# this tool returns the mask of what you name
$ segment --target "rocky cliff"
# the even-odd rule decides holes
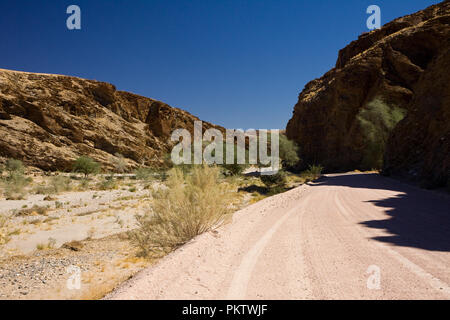
[[[0,157],[10,157],[23,160],[26,164],[46,170],[66,170],[70,169],[74,159],[81,155],[87,155],[102,163],[106,168],[110,167],[114,158],[117,153],[123,155],[131,166],[148,165],[161,165],[164,155],[171,149],[170,136],[173,129],[185,128],[192,132],[194,121],[199,119],[185,111],[170,106],[162,102],[118,90],[112,84],[66,76],[28,73],[0,69]],[[203,129],[212,128],[224,129],[205,122]]]
[[[329,171],[340,171],[354,169],[384,168],[386,174],[400,175],[422,181],[427,186],[443,186],[448,182],[450,166],[449,140],[450,128],[449,96],[450,92],[449,60],[450,36],[450,1],[445,1],[414,14],[397,19],[374,31],[364,34],[340,51],[335,68],[320,78],[308,83],[300,94],[292,117],[287,126],[287,136],[299,142],[304,163],[320,163]]]

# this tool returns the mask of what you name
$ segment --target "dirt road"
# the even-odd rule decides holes
[[[450,197],[419,189],[373,174],[327,175],[311,186],[303,186],[259,202],[236,213],[232,222],[216,231],[205,234],[163,259],[156,265],[143,271],[109,295],[107,299],[422,299],[450,299]]]

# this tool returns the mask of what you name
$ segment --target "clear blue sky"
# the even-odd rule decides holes
[[[320,76],[334,66],[339,50],[366,30],[366,8],[372,4],[380,5],[382,12],[382,24],[440,2],[436,0],[205,0],[70,0],[40,0],[0,0],[0,68],[36,72],[66,74],[113,83],[119,89],[147,96],[186,110],[202,119],[230,128],[284,128],[291,115],[299,93],[307,82]],[[80,5],[82,12],[82,31],[69,31],[66,27],[66,8],[72,4]]]

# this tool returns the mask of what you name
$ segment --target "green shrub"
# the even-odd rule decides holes
[[[187,176],[179,169],[175,168],[171,170],[166,184],[168,188],[160,189],[154,192],[154,200],[151,205],[151,210],[142,216],[136,216],[139,229],[130,232],[130,240],[140,248],[143,255],[154,253],[168,252],[182,245],[198,235],[220,225],[230,212],[229,201],[229,193],[225,185],[219,182],[219,170],[215,167],[202,166],[193,168],[192,174]]]
[[[8,159],[6,163],[6,164],[5,168],[11,177],[12,173],[18,173],[23,174],[24,172],[24,167],[22,161],[14,159]]]
[[[270,189],[276,187],[280,188],[284,188],[286,185],[287,181],[285,172],[281,170],[280,169],[277,173],[270,175],[261,175],[260,179],[266,186],[266,187]]]
[[[46,185],[38,185],[34,190],[36,194],[40,194],[49,195],[58,194],[62,192],[67,192],[72,190],[72,182],[70,177],[67,177],[62,175],[58,175],[50,178],[50,179]]]
[[[228,144],[224,144],[223,159],[223,163],[222,167],[226,170],[232,175],[234,176],[241,175],[249,166],[248,161],[249,155],[248,150],[245,150],[239,149],[237,145]],[[234,148],[234,159],[232,164],[227,164],[226,161],[226,150],[229,148]],[[238,164],[238,150],[239,150],[244,153],[245,157],[245,164]]]
[[[99,172],[100,168],[100,164],[91,158],[84,156],[82,156],[77,159],[76,160],[73,165],[73,171],[76,172],[82,173],[84,174],[86,178],[91,174],[95,174]]]
[[[68,177],[61,175],[57,175],[59,176],[55,176],[50,179],[50,188],[51,186],[53,192],[57,194],[63,192],[71,191],[72,190],[71,179]]]
[[[280,134],[279,139],[279,156],[281,160],[283,167],[292,167],[299,163],[300,159],[298,155],[299,149],[298,145],[293,141],[288,139],[286,135],[282,134]]]
[[[311,181],[313,181],[321,177],[322,171],[323,171],[323,167],[320,165],[310,165],[308,169],[309,170],[304,171],[301,175],[305,180],[306,182]]]
[[[97,184],[98,189],[105,191],[108,190],[114,190],[118,189],[119,185],[119,184],[116,180],[111,177],[106,177],[100,182]],[[84,187],[87,188],[87,187],[88,186]]]
[[[4,192],[7,199],[12,200],[20,200],[24,198],[26,194],[26,187],[32,182],[32,178],[27,178],[23,175],[21,171],[12,171],[4,182]]]
[[[90,184],[89,179],[85,178],[81,180],[80,181],[79,185],[78,187],[80,191],[84,191],[88,189],[90,186]]]
[[[153,170],[149,168],[142,167],[137,169],[136,168],[135,175],[137,180],[144,180],[144,181],[148,180],[153,177]]]
[[[357,116],[361,129],[365,139],[365,147],[360,169],[365,170],[378,169],[382,168],[385,149],[387,141],[391,132],[400,121],[406,116],[406,110],[393,106],[389,106],[379,98],[375,98],[373,101],[369,102],[366,108],[362,109]]]

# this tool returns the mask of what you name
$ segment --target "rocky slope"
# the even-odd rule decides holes
[[[374,31],[364,34],[340,51],[336,66],[322,77],[307,84],[301,93],[292,118],[287,125],[287,136],[299,142],[304,163],[320,163],[330,170],[368,169],[382,166],[386,174],[400,175],[425,182],[425,186],[444,186],[449,179],[450,161],[449,145],[450,133],[449,77],[450,19],[450,1],[445,1],[414,14],[397,19]]]
[[[67,76],[27,73],[0,69],[0,157],[10,157],[23,160],[26,164],[46,170],[69,170],[74,159],[81,155],[87,155],[102,163],[106,168],[111,167],[115,154],[119,153],[126,158],[131,166],[146,165],[158,165],[162,163],[164,155],[171,149],[170,136],[173,129],[185,128],[192,132],[194,122],[197,118],[185,111],[171,107],[165,103],[126,92],[119,91],[111,84]],[[203,128],[221,128],[205,122]]]

